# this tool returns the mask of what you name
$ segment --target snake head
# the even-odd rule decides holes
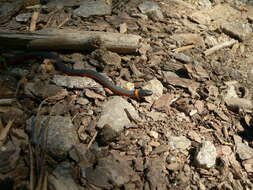
[[[139,89],[138,94],[139,97],[151,96],[153,93],[152,91],[148,90]]]

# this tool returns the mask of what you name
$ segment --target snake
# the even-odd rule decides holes
[[[73,69],[65,65],[62,59],[56,55],[50,52],[42,51],[32,51],[30,52],[25,52],[17,54],[9,59],[8,64],[14,64],[22,62],[25,60],[29,59],[40,58],[45,58],[53,60],[55,62],[56,70],[58,70],[68,75],[73,76],[78,76],[87,77],[93,79],[105,87],[111,90],[114,94],[122,96],[125,96],[133,98],[139,98],[143,97],[150,96],[154,93],[153,92],[149,90],[141,89],[128,90],[117,86],[115,85],[103,75],[96,71],[87,69]]]

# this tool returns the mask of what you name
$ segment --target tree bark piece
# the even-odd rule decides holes
[[[133,53],[137,51],[141,37],[137,35],[104,32],[90,31],[79,31],[67,29],[62,30],[56,29],[43,29],[43,30],[32,32],[5,31],[0,30],[0,48],[14,49],[23,50],[59,50],[82,51],[89,51],[93,50],[101,45],[111,51],[119,53]]]

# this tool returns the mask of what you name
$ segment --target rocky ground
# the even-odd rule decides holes
[[[89,52],[55,52],[71,67],[77,69],[87,68],[96,70],[106,75],[119,86],[126,88],[142,88],[152,90],[153,96],[138,99],[128,98],[114,95],[108,90],[93,80],[85,77],[69,76],[55,70],[52,61],[46,59],[30,60],[21,65],[9,66],[6,61],[14,52],[1,47],[0,104],[0,189],[44,189],[69,190],[88,189],[161,190],[166,189],[181,190],[185,189],[198,190],[253,190],[253,136],[252,103],[253,63],[252,42],[253,2],[245,0],[173,0],[141,1],[137,0],[111,1],[100,0],[96,1],[40,1],[6,1],[0,3],[0,30],[35,31],[48,28],[111,32],[126,34],[133,34],[141,36],[140,45],[136,53],[121,54],[102,48]]]

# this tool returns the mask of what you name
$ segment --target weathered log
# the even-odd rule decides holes
[[[83,51],[92,50],[98,47],[98,43],[109,50],[119,53],[133,53],[137,51],[141,37],[137,35],[116,33],[103,32],[91,31],[80,31],[72,30],[47,29],[33,32],[6,31],[0,30],[0,47],[2,48],[24,50],[58,50],[79,51]]]

